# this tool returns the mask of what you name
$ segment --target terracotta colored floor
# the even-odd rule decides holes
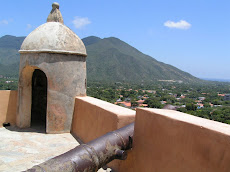
[[[45,134],[41,129],[37,128],[21,129],[14,127],[10,127],[4,128],[0,128],[0,172],[11,172],[22,171],[32,167],[33,166],[41,163],[53,157],[61,154],[73,148],[79,144],[72,135],[68,133],[62,134]],[[98,171],[103,171],[102,169]]]

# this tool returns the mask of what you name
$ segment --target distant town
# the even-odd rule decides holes
[[[139,85],[118,82],[113,84],[100,83],[94,82],[88,82],[87,95],[121,106],[134,110],[139,107],[163,108],[167,105],[172,109],[193,115],[225,123],[230,124],[230,82],[213,82],[209,81],[206,83],[199,83],[195,84],[180,82],[175,82],[163,80],[160,80],[154,84],[148,85],[143,84]],[[12,77],[8,77],[0,75],[0,90],[18,90],[18,78]]]
[[[93,84],[89,84],[87,91],[88,96],[94,97],[128,108],[135,110],[138,107],[164,108],[167,104],[168,108],[175,109],[182,112],[201,117],[221,122],[230,124],[230,83],[224,82],[213,82],[194,84],[189,84],[178,82],[166,82],[160,81],[155,84],[143,86],[143,85],[118,84],[107,85]]]

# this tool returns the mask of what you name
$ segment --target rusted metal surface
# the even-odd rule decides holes
[[[47,161],[43,163],[33,167],[26,172],[63,172],[61,171],[70,172],[94,172],[105,165],[111,161],[115,159],[119,159],[124,160],[127,156],[127,150],[132,148],[132,141],[134,130],[134,123],[132,123],[122,128],[108,133],[86,144],[82,144],[71,150],[65,153]]]

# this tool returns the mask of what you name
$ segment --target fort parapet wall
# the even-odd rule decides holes
[[[86,96],[84,97],[76,97],[75,102],[74,112],[71,133],[85,143],[97,138],[107,133],[118,129],[133,122],[134,122],[136,112],[132,110],[110,103],[91,97]],[[130,166],[127,160],[126,161],[114,160],[107,165],[116,171],[120,171],[121,166],[130,167]]]
[[[84,97],[76,97],[75,101],[75,105],[72,126],[72,134],[76,135],[77,136],[84,142],[88,142],[101,136],[111,131],[116,130],[120,128],[133,122],[134,122],[136,112],[132,110],[119,106],[91,97],[86,96]]]
[[[15,125],[16,121],[16,117],[17,103],[17,98],[18,92],[15,90],[0,90],[0,127],[4,126],[3,125],[3,123],[10,123],[11,125]]]
[[[152,172],[156,171],[167,172],[193,172],[197,171],[208,172],[219,172],[217,171],[225,172],[230,171],[230,125],[225,124],[218,122],[201,118],[176,111],[171,110],[159,109],[142,108],[137,110],[135,121],[133,149],[132,151],[134,171],[139,171]]]
[[[107,165],[118,171],[121,172],[137,172],[141,171],[150,172],[158,171],[165,172],[192,172],[196,171],[209,172],[214,172],[218,171],[225,172],[230,171],[230,125],[197,117],[176,111],[162,109],[138,108],[136,112],[95,98],[84,96],[86,97],[76,97],[72,125],[71,133],[79,138],[84,142],[90,141],[108,132],[115,130],[135,121],[133,144],[133,149],[128,152],[128,157],[125,161],[116,160]],[[0,128],[4,122],[8,122],[14,125],[16,120],[17,91],[0,91]]]

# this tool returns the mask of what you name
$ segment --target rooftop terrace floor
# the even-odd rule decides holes
[[[47,134],[42,130],[38,127],[26,129],[21,129],[14,127],[10,127],[4,128],[0,128],[0,172],[9,172],[22,171],[32,167],[33,166],[41,163],[47,160],[63,153],[79,145],[75,138],[69,133],[61,134]]]
[[[15,127],[11,126],[4,128],[0,128],[0,172],[14,172],[23,171],[34,166],[54,157],[66,152],[70,150],[79,145],[79,143],[70,133],[58,134],[46,134],[44,129],[38,126],[32,128],[22,129]],[[102,168],[97,171],[101,172],[110,171],[110,169],[104,170]]]

